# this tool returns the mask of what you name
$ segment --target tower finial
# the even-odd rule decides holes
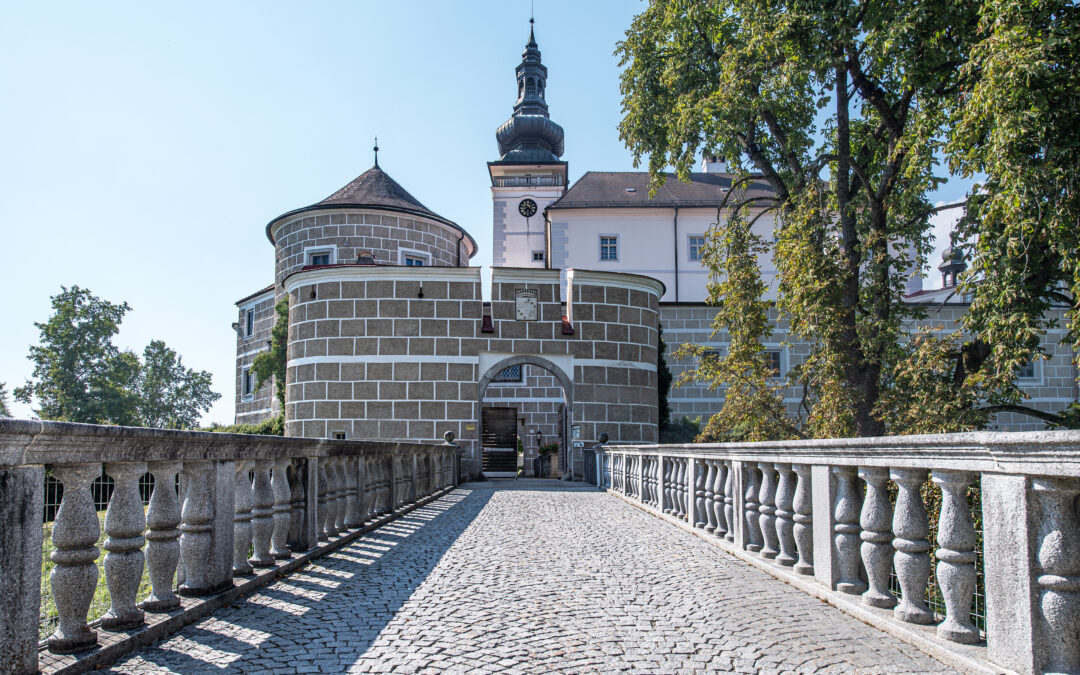
[[[373,165],[378,168],[378,153],[379,149],[378,145],[377,136],[375,136],[374,155],[375,160]]]

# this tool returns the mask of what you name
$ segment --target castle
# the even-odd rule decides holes
[[[463,468],[470,474],[513,475],[520,438],[527,472],[581,473],[582,449],[605,433],[615,443],[657,442],[657,328],[662,324],[668,345],[691,342],[725,350],[726,335],[712,335],[713,308],[706,305],[708,276],[700,255],[706,231],[723,217],[720,208],[732,180],[723,163],[707,158],[686,184],[672,178],[652,197],[647,172],[587,172],[570,187],[562,127],[551,120],[545,98],[548,74],[532,29],[516,73],[518,95],[510,118],[496,130],[499,158],[488,163],[493,204],[493,269],[489,304],[482,301],[480,268],[468,266],[478,246],[464,228],[428,209],[377,165],[373,167],[323,201],[275,217],[265,228],[276,254],[274,283],[238,301],[236,422],[255,423],[278,413],[270,384],[256,391],[250,363],[268,344],[277,302],[287,295],[290,302],[285,427],[289,436],[428,441],[452,430],[464,450]],[[1058,409],[1077,398],[1074,357],[1053,332],[1047,336],[1049,360],[1035,362],[1021,376],[1036,408]],[[969,304],[953,288],[962,261],[948,253],[941,266],[946,289],[926,292],[917,273],[908,284],[908,302],[926,303],[930,322],[952,331]],[[670,392],[672,417],[707,417],[721,408],[723,397],[703,386],[686,386]],[[787,341],[786,327],[779,323],[767,347],[780,378],[809,351],[807,346]],[[1002,414],[998,427],[1021,431],[1043,426],[1033,418]],[[535,461],[539,447],[557,442],[559,454],[544,466]],[[768,255],[759,264],[774,294],[776,273]],[[755,231],[771,239],[773,220],[768,215],[756,220]],[[784,399],[794,413],[802,393],[788,386]],[[769,193],[766,183],[753,183],[748,193]],[[691,363],[670,361],[675,376]]]

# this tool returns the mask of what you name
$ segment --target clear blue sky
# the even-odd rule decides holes
[[[455,2],[184,2],[61,2],[8,4],[0,27],[0,152],[0,279],[5,296],[0,334],[0,378],[11,391],[29,376],[28,346],[39,339],[34,323],[50,315],[49,297],[65,286],[79,285],[106,299],[132,305],[116,344],[138,351],[158,337],[180,353],[188,366],[210,370],[222,398],[203,420],[232,423],[235,301],[273,281],[273,252],[263,228],[275,215],[322,199],[371,166],[373,137],[379,135],[380,165],[425,205],[469,230],[481,247],[473,265],[491,264],[491,205],[486,162],[497,158],[494,130],[509,116],[516,93],[513,71],[528,35],[529,0]],[[536,35],[550,76],[547,96],[553,119],[563,126],[572,181],[588,170],[629,170],[632,157],[617,138],[620,104],[615,44],[644,4],[636,0],[536,1]],[[958,186],[940,196],[950,201],[963,195]],[[29,406],[14,404],[17,416],[29,416]]]

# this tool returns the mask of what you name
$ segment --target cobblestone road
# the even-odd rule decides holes
[[[278,673],[458,672],[744,672],[945,672],[944,667],[915,649],[852,618],[687,534],[609,495],[560,483],[492,483],[469,485],[361,539],[162,642],[130,655],[112,668],[117,673],[273,672]]]

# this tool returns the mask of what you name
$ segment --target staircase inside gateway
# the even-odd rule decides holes
[[[505,478],[516,477],[518,457],[517,450],[517,408],[483,407],[482,412],[482,471],[487,478]]]

